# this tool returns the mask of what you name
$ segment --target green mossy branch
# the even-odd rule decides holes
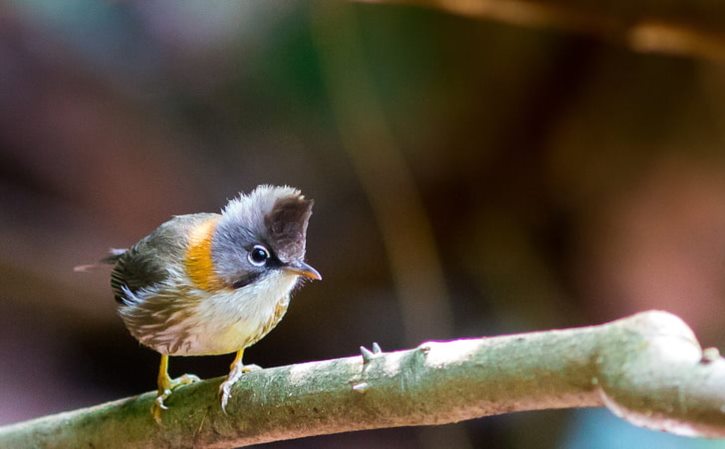
[[[517,411],[547,409],[604,406],[634,424],[690,436],[725,437],[725,362],[714,349],[702,351],[691,330],[676,316],[663,312],[647,312],[599,326],[488,338],[425,343],[412,350],[384,353],[369,351],[353,357],[273,368],[248,373],[234,388],[227,415],[221,412],[217,393],[221,377],[178,389],[168,402],[162,425],[157,425],[149,412],[155,393],[143,395],[0,428],[0,447],[25,448],[228,448],[301,437],[375,428],[440,424]]]

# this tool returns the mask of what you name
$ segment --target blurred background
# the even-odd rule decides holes
[[[401,349],[425,340],[493,335],[599,323],[651,308],[679,313],[694,329],[704,345],[725,346],[725,235],[725,67],[711,51],[637,52],[629,45],[582,30],[516,26],[504,21],[409,6],[270,0],[262,2],[37,0],[0,3],[0,425],[153,390],[159,357],[130,338],[116,313],[107,270],[75,274],[73,266],[96,261],[111,247],[127,247],[174,214],[219,210],[230,198],[261,183],[294,185],[316,201],[308,238],[308,259],[325,277],[299,291],[280,327],[246,353],[246,362],[274,366],[353,355],[376,340],[386,350]],[[714,447],[719,443],[688,440],[634,428],[601,410],[523,413],[434,428],[406,428],[328,436],[266,445],[272,448],[515,448]],[[172,375],[190,371],[205,377],[225,375],[231,357],[171,358]]]

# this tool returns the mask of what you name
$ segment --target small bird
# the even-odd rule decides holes
[[[305,262],[306,234],[313,201],[305,199],[298,189],[263,185],[246,195],[242,194],[228,203],[221,213],[202,213],[174,216],[127,250],[114,250],[103,262],[114,265],[111,277],[111,286],[119,306],[119,313],[126,327],[139,342],[162,355],[157,381],[158,393],[152,412],[158,422],[165,402],[176,387],[197,381],[197,376],[187,375],[172,380],[168,373],[169,356],[197,356],[236,353],[227,378],[220,386],[221,406],[225,412],[233,384],[251,367],[243,364],[244,350],[264,337],[280,322],[288,308],[291,293],[300,278],[320,280],[321,274]]]

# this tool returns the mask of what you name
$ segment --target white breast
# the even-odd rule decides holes
[[[253,343],[263,336],[265,328],[267,332],[272,329],[268,325],[280,311],[279,307],[283,307],[282,314],[286,309],[290,293],[297,281],[298,276],[280,271],[271,274],[250,285],[235,290],[220,292],[199,300],[196,306],[196,312],[193,319],[195,323],[186,329],[187,341],[179,346],[179,353],[172,355],[201,355],[224,354],[237,351]]]

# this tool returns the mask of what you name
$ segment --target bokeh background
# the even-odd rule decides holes
[[[297,186],[317,202],[309,230],[308,259],[326,278],[299,291],[282,325],[247,352],[246,361],[269,367],[350,355],[375,341],[390,351],[431,339],[492,335],[598,323],[654,307],[680,314],[695,330],[704,345],[725,344],[725,72],[723,63],[698,54],[642,54],[619,42],[548,27],[532,28],[409,6],[315,2],[36,0],[0,3],[0,425],[152,390],[159,357],[132,340],[117,317],[106,270],[75,274],[73,266],[95,261],[111,247],[127,247],[173,214],[220,210],[226,200],[263,182]],[[712,447],[718,445],[636,429],[602,411],[549,411],[488,418],[441,428],[381,430],[276,443],[271,448],[515,448]],[[230,357],[172,358],[172,373],[194,372],[204,377],[225,375]]]

